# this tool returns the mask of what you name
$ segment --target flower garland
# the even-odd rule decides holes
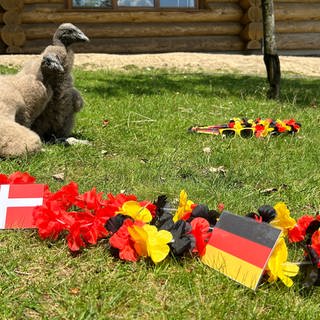
[[[294,119],[288,119],[282,120],[278,119],[266,118],[267,119],[258,118],[254,120],[253,119],[239,118],[232,118],[228,123],[228,128],[242,129],[243,128],[254,128],[254,133],[256,137],[264,137],[270,134],[294,133],[299,132],[300,128],[301,128],[301,124]]]
[[[286,119],[284,120],[268,118],[264,119],[260,118],[255,119],[239,118],[233,118],[228,121],[228,123],[215,125],[205,126],[193,126],[188,129],[189,132],[198,133],[202,133],[216,135],[228,136],[232,137],[238,135],[243,138],[249,138],[253,136],[258,138],[262,138],[271,135],[277,135],[286,133],[289,134],[293,134],[299,132],[301,128],[301,124],[294,119]]]
[[[182,256],[187,254],[200,257],[205,254],[207,242],[224,206],[220,203],[217,210],[211,210],[205,205],[195,203],[188,199],[187,194],[183,189],[180,193],[179,203],[177,209],[171,208],[165,195],[160,195],[156,201],[139,201],[135,195],[128,195],[121,193],[114,195],[110,193],[105,195],[94,188],[84,193],[79,193],[78,186],[75,182],[71,182],[57,191],[52,193],[46,185],[43,205],[35,208],[34,213],[34,221],[41,239],[49,239],[56,240],[64,236],[70,251],[76,252],[89,245],[96,245],[100,239],[108,239],[110,250],[112,254],[125,261],[137,261],[141,258],[149,258],[155,263],[161,262],[170,254],[176,256]],[[292,286],[293,282],[291,278],[298,274],[299,270],[297,263],[288,262],[288,249],[285,240],[288,236],[290,242],[302,243],[306,251],[304,264],[311,265],[317,276],[312,282],[307,278],[306,282],[312,285],[318,285],[320,281],[320,216],[302,216],[297,222],[290,216],[290,212],[285,204],[281,202],[274,206],[266,205],[259,207],[257,212],[249,212],[246,216],[260,222],[266,222],[282,230],[282,234],[268,262],[265,272],[265,277],[270,283],[279,279],[288,287]],[[35,183],[35,178],[26,173],[17,172],[7,176],[0,173],[0,184]]]
[[[314,216],[309,215],[305,215],[299,218],[296,223],[294,227],[289,231],[288,236],[290,242],[298,244],[304,249],[304,253],[305,257],[303,264],[306,266],[304,283],[302,284],[306,287],[309,287],[313,285],[320,285],[320,219],[320,215],[318,214]]]

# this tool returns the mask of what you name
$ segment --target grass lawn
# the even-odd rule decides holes
[[[73,180],[77,182],[82,193],[96,186],[98,191],[135,193],[141,200],[152,200],[164,193],[175,205],[181,189],[185,189],[192,201],[214,208],[222,202],[227,210],[242,215],[255,210],[261,205],[284,201],[295,218],[317,212],[320,206],[319,169],[320,79],[283,75],[280,101],[270,101],[265,98],[268,87],[265,78],[230,74],[183,73],[160,70],[133,70],[125,73],[75,70],[76,85],[85,99],[85,108],[79,113],[73,136],[92,141],[92,146],[82,145],[67,147],[60,145],[47,145],[41,153],[20,158],[0,161],[0,172],[8,174],[18,170],[28,172],[37,178],[38,183],[47,183],[53,191]],[[0,319],[278,319],[319,319],[319,287],[307,292],[301,291],[297,277],[292,288],[285,287],[280,281],[272,284],[264,284],[255,292],[239,285],[203,264],[196,258],[186,257],[180,260],[169,258],[156,265],[145,259],[135,263],[125,263],[112,257],[108,251],[107,242],[103,241],[75,256],[71,255],[64,241],[42,242],[34,231],[2,231],[0,235]],[[187,128],[194,124],[211,124],[226,123],[231,117],[268,118],[287,119],[293,117],[302,124],[302,131],[297,136],[281,136],[262,139],[228,139],[187,133]],[[66,175],[63,182],[55,180],[51,176],[62,172]],[[302,259],[302,253],[291,247],[293,258]],[[213,172],[222,165],[226,173]],[[0,72],[5,73],[13,71],[2,66]],[[274,188],[274,192],[266,193],[262,190]],[[108,120],[110,124],[103,126],[103,120]]]

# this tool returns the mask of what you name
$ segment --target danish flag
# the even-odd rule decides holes
[[[33,221],[33,211],[35,207],[43,204],[44,189],[45,185],[39,184],[2,184],[0,187],[0,229],[27,228],[35,228]]]

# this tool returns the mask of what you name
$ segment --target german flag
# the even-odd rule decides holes
[[[282,231],[275,228],[264,222],[260,223],[250,218],[235,215],[225,210],[221,215],[218,222],[214,228],[210,239],[206,247],[206,251],[202,259],[204,263],[234,280],[254,290],[257,288],[260,279],[275,245]]]

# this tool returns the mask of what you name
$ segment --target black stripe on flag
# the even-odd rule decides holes
[[[273,248],[275,244],[275,240],[280,236],[281,230],[273,227],[268,224],[264,222],[260,223],[251,218],[246,217],[242,216],[238,216],[230,213],[226,211],[223,211],[220,218],[215,227],[224,230],[265,246],[271,248]]]

